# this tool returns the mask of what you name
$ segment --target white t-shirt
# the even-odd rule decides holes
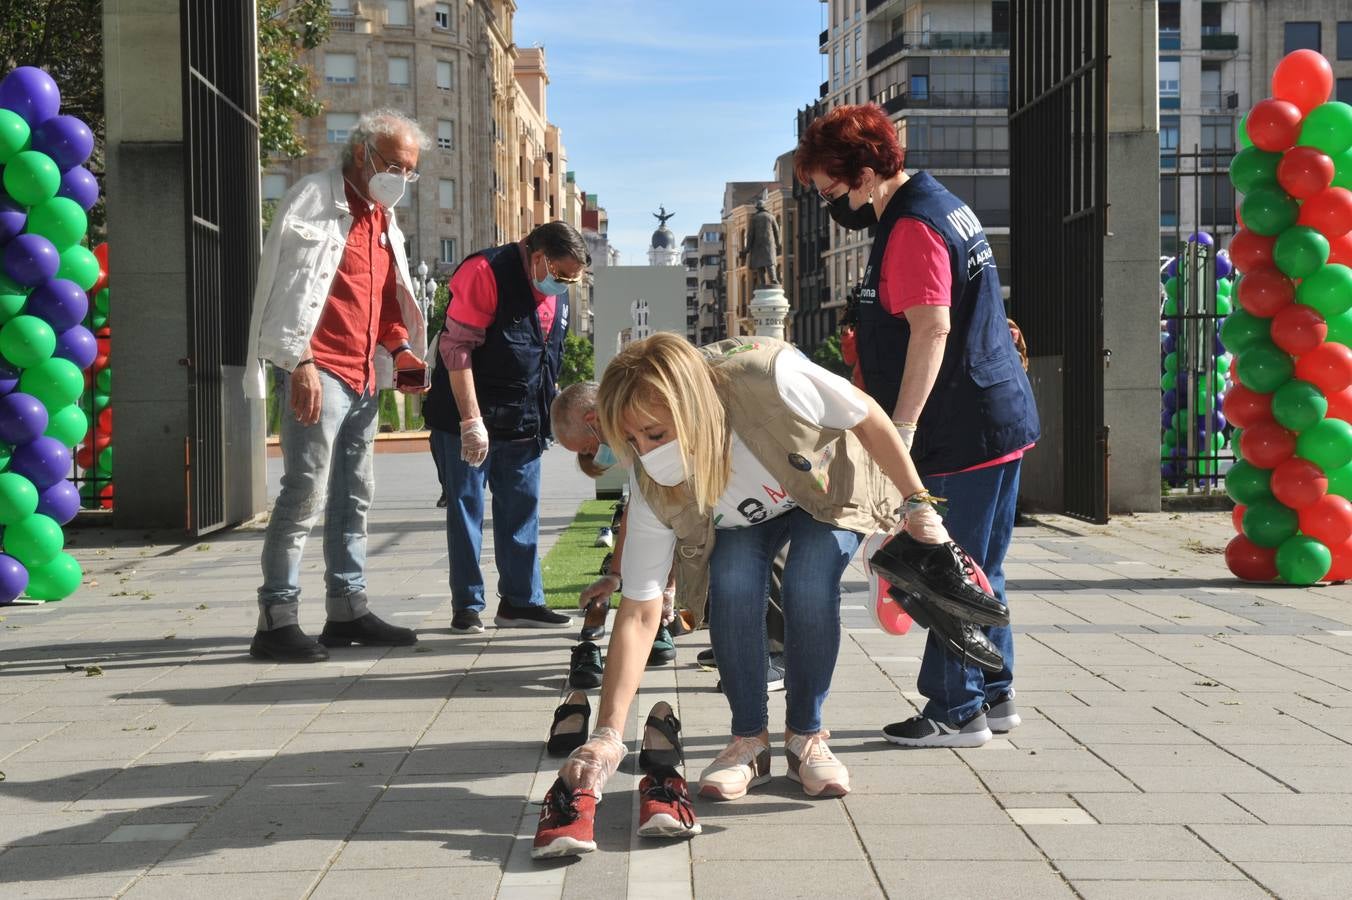
[[[867,397],[848,381],[809,361],[800,352],[784,351],[775,358],[775,378],[780,397],[793,412],[806,421],[825,428],[848,429],[858,424],[868,413]],[[631,473],[630,497],[621,572],[625,597],[642,600],[659,599],[668,579],[676,544],[675,534],[655,516],[638,487],[635,475]],[[782,514],[797,506],[777,481],[734,433],[731,442],[731,472],[727,488],[712,510],[716,529],[742,528]]]

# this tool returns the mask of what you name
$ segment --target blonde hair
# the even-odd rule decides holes
[[[669,412],[682,453],[686,477],[684,484],[669,488],[652,482],[638,465],[637,470],[641,486],[654,488],[675,503],[688,494],[702,514],[708,515],[726,488],[731,468],[729,426],[720,394],[724,380],[688,342],[674,335],[661,332],[629,345],[609,363],[601,380],[597,398],[598,419],[607,442],[623,460],[632,466],[638,456],[624,436],[624,421],[653,420],[662,412]]]

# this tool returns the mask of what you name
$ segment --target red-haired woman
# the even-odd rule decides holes
[[[1039,424],[1031,389],[1011,339],[992,251],[977,217],[967,205],[926,172],[908,175],[894,125],[878,105],[840,106],[813,122],[802,136],[794,159],[798,179],[815,187],[837,225],[850,230],[877,228],[860,292],[856,341],[866,391],[889,413],[929,490],[949,501],[945,524],[951,536],[982,567],[998,599],[1005,601],[1003,563],[1012,535],[1021,456],[1039,437]],[[949,651],[931,628],[917,686],[928,702],[921,715],[885,727],[886,739],[907,746],[977,746],[1020,723],[1013,701],[1013,641],[1009,626],[983,629],[1003,658],[1003,670],[994,675]],[[874,566],[886,573],[888,558],[909,553],[894,540],[872,557]],[[985,643],[971,623],[963,623],[963,646]]]

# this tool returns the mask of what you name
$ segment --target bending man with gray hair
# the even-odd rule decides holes
[[[246,375],[246,395],[264,397],[263,360],[278,370],[283,411],[280,438],[284,472],[264,540],[258,626],[250,651],[257,658],[288,663],[327,660],[329,648],[362,644],[384,646],[415,644],[414,631],[389,625],[368,611],[366,591],[367,514],[373,494],[372,446],[377,419],[377,390],[397,385],[407,393],[422,393],[425,380],[426,325],[415,297],[394,209],[409,184],[416,181],[419,155],[430,143],[417,123],[392,109],[365,113],[350,134],[341,166],[300,179],[281,199],[265,242],[253,303],[248,359],[259,361]],[[323,510],[326,622],[317,642],[299,627],[300,567],[305,541]]]

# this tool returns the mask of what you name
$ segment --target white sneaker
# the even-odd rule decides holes
[[[810,796],[839,797],[848,793],[850,788],[848,769],[834,755],[826,744],[830,732],[822,731],[812,735],[790,734],[786,740],[785,747],[788,764],[788,778],[802,785],[805,793]]]
[[[599,529],[598,533],[593,545],[595,547],[613,548],[614,542],[613,529],[607,526]]]
[[[701,774],[699,795],[713,799],[732,800],[744,796],[750,788],[770,780],[770,751],[768,745],[755,737],[736,737]]]
[[[900,636],[909,632],[913,619],[889,593],[891,586],[868,562],[871,557],[894,537],[888,532],[874,532],[865,539],[861,553],[868,582],[868,595],[867,606],[876,625],[885,633]]]

